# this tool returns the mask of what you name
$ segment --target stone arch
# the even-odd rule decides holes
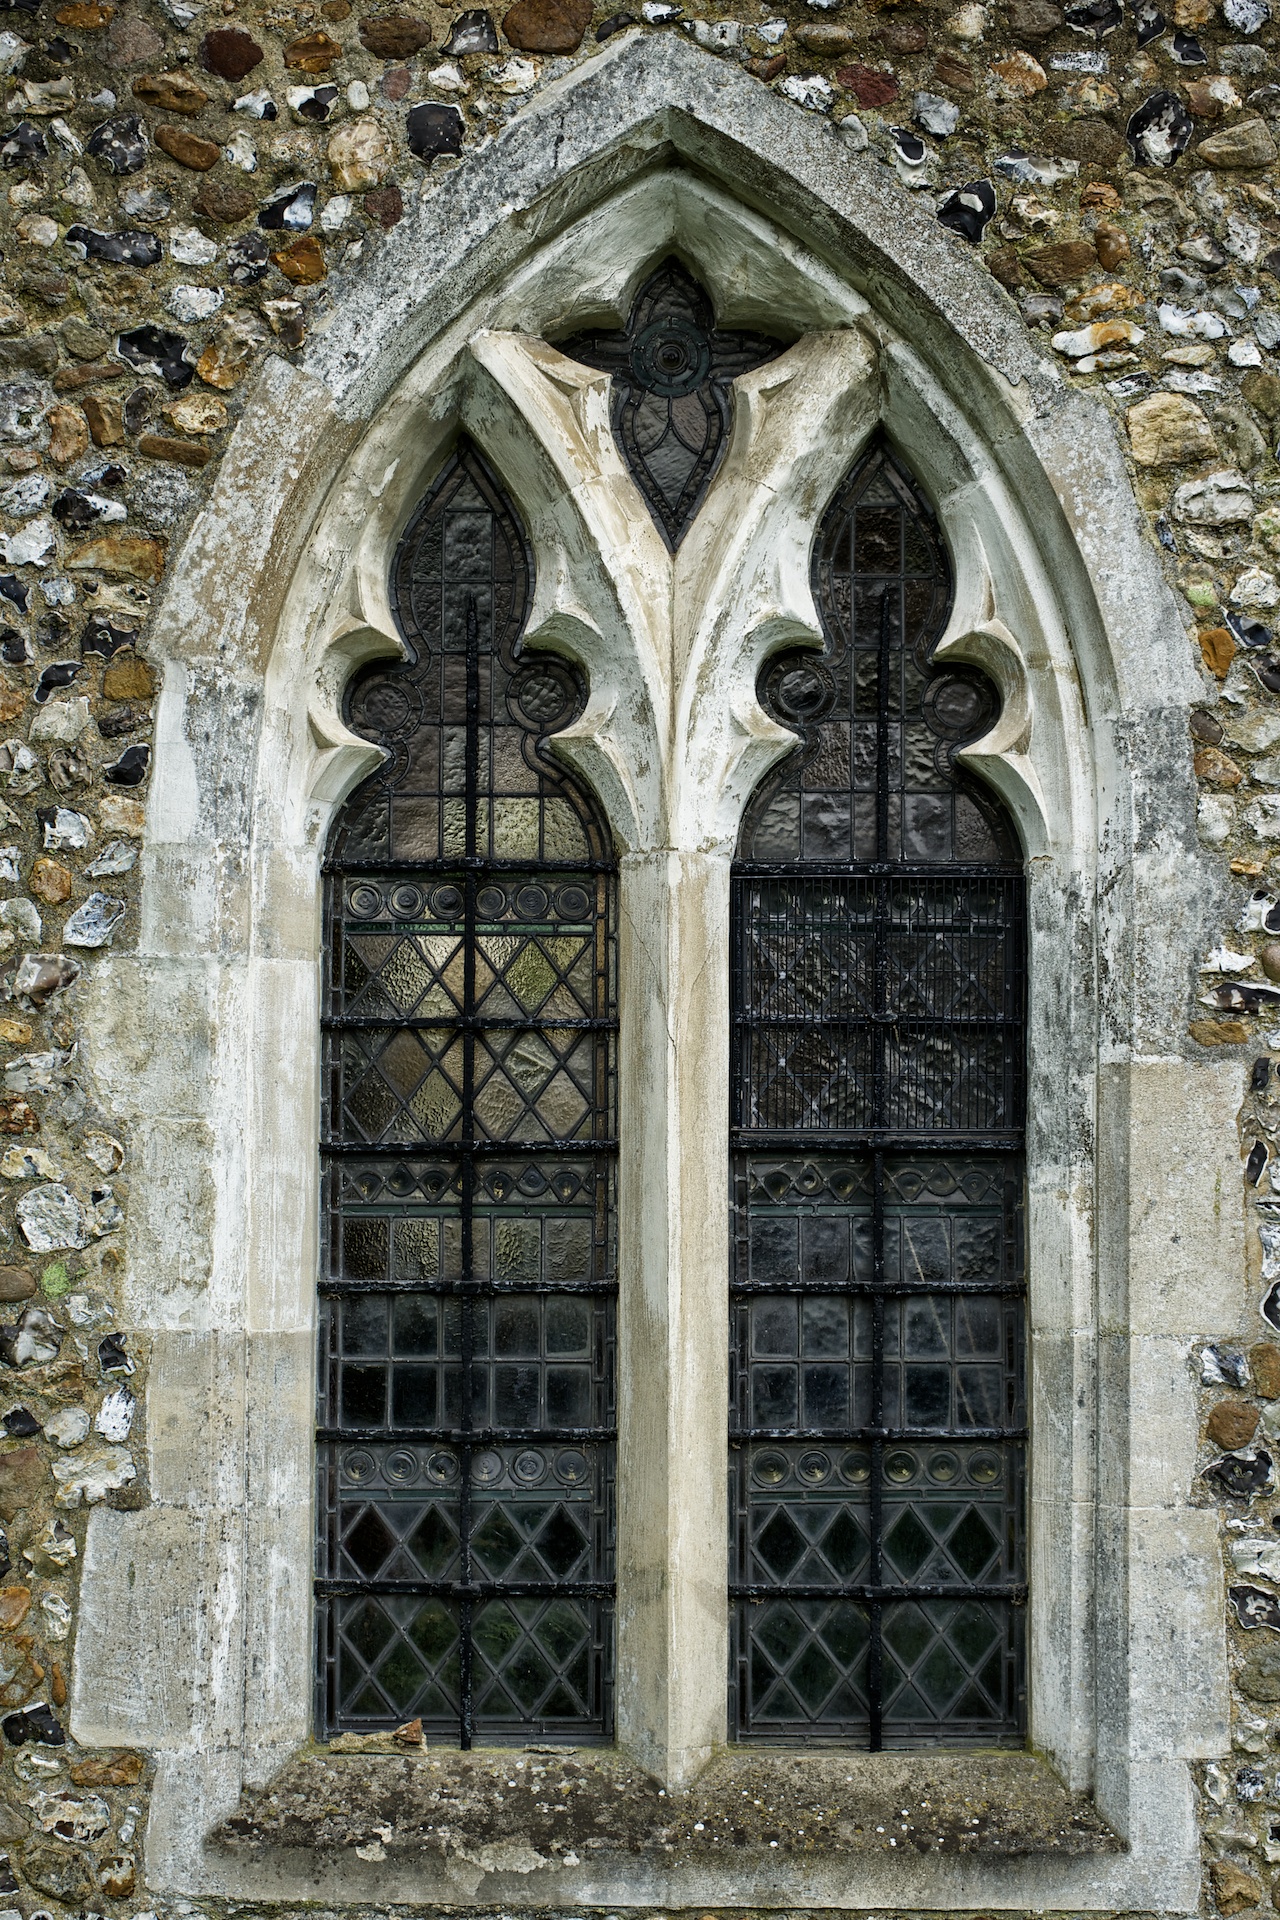
[[[1188,1589],[1170,1626],[1168,1590],[1212,1563],[1213,1519],[1187,1504],[1195,1441],[1184,1347],[1231,1321],[1240,1225],[1214,1212],[1212,1168],[1181,1176],[1191,1115],[1235,1113],[1234,1070],[1181,1058],[1187,967],[1157,930],[1173,914],[1207,926],[1216,898],[1197,846],[1182,716],[1199,687],[1180,612],[1147,543],[1107,417],[1044,360],[965,242],[943,231],[875,158],[674,35],[621,37],[437,180],[365,268],[340,285],[297,367],[274,360],[257,377],[208,502],[174,561],[153,630],[164,668],[139,950],[98,970],[101,1084],[116,1084],[142,1139],[125,1308],[152,1338],[150,1508],[92,1514],[73,1703],[78,1739],[151,1746],[160,1762],[148,1846],[154,1885],[258,1897],[269,1882],[205,1844],[209,1827],[308,1737],[311,1321],[315,1268],[317,866],[333,810],[373,761],[341,721],[341,688],[359,662],[395,650],[385,559],[459,422],[474,435],[522,506],[539,565],[528,643],[565,649],[591,674],[591,702],[561,746],[598,790],[641,887],[673,860],[708,873],[728,857],[741,801],[789,740],[754,703],[755,671],[774,647],[819,639],[808,587],[806,530],[880,421],[930,494],[952,543],[957,599],[942,651],[983,665],[1004,694],[1000,722],[969,756],[1018,817],[1033,874],[1033,1240],[1037,1392],[1032,1735],[1073,1789],[1091,1789],[1130,1847],[1116,1862],[967,1869],[963,1895],[945,1863],[925,1863],[909,1884],[877,1867],[832,1896],[841,1904],[1192,1905],[1198,1880],[1186,1763],[1222,1738],[1224,1659],[1214,1595]],[[641,274],[673,244],[698,268],[726,324],[756,326],[783,310],[801,336],[787,355],[738,382],[733,444],[681,554],[642,558],[663,594],[601,568],[601,543],[631,511],[597,376],[542,343],[589,321],[620,321]],[[635,1665],[634,1750],[678,1784],[714,1746],[714,1716],[654,1691]],[[705,1224],[655,1259],[715,1266],[719,1197],[641,1165],[633,1177],[648,1206]],[[655,1879],[642,1899],[603,1883],[524,1884],[495,1870],[483,1898],[678,1903],[678,1885]],[[682,929],[648,915],[669,974],[713,950],[723,926],[709,882]],[[1140,1165],[1183,1180],[1183,1214],[1204,1203],[1203,1237],[1171,1249],[1149,1191],[1130,1184]],[[688,1108],[707,1060],[687,1020],[664,1100]],[[137,1578],[170,1558],[160,1613],[144,1609]],[[716,1658],[704,1595],[690,1596],[699,1657]],[[1185,1678],[1177,1701],[1150,1676],[1172,1658]],[[663,1355],[674,1389],[693,1387],[669,1339]],[[96,1677],[116,1667],[129,1674],[109,1701]],[[651,989],[639,942],[632,986]]]

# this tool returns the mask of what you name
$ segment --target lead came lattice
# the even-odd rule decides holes
[[[347,701],[351,726],[386,749],[387,761],[348,801],[335,828],[328,864],[323,1158],[327,1229],[320,1353],[318,1609],[320,1617],[319,1718],[324,1730],[387,1728],[420,1716],[428,1732],[460,1738],[604,1737],[611,1731],[614,1399],[614,867],[607,833],[589,797],[546,754],[542,741],[580,706],[583,690],[562,662],[518,652],[532,586],[528,549],[513,510],[475,448],[463,440],[406,533],[395,562],[393,597],[410,660],[360,676]]]
[[[984,732],[998,711],[991,686],[977,673],[932,662],[950,600],[949,568],[932,516],[911,479],[881,443],[854,469],[822,523],[812,573],[827,642],[823,655],[788,654],[765,671],[763,702],[803,740],[751,803],[734,874],[731,1447],[732,1720],[740,1739],[842,1739],[868,1747],[1017,1742],[1024,1723],[1023,1129],[1025,908],[1015,835],[997,803],[956,768],[954,749]]]

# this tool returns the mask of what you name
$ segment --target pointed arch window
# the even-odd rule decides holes
[[[952,597],[948,559],[930,507],[883,441],[855,467],[825,516],[814,548],[813,583],[827,647],[783,657],[765,670],[761,700],[802,742],[765,783],[745,816],[734,873],[731,1352],[731,1716],[739,1739],[844,1738],[870,1748],[1020,1741],[1024,1724],[1024,1376],[1023,1173],[1025,906],[1017,838],[999,803],[956,764],[956,748],[987,731],[998,705],[983,675],[933,660]]]
[[[462,440],[409,525],[394,561],[391,597],[409,658],[369,669],[348,690],[347,722],[387,756],[339,813],[327,855],[322,1149],[325,1219],[319,1378],[318,1717],[324,1730],[392,1728],[417,1717],[436,1738],[605,1737],[611,1731],[614,1441],[615,866],[609,834],[592,796],[549,756],[546,737],[574,717],[585,689],[564,662],[520,654],[532,586],[532,556],[515,510],[476,448]]]

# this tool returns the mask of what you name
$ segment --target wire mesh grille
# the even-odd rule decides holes
[[[625,330],[584,332],[559,343],[560,352],[612,375],[612,422],[616,443],[667,545],[674,550],[686,534],[726,449],[730,414],[729,388],[736,377],[778,356],[783,343],[761,334],[717,328],[708,295],[674,257],[663,263],[639,290]]]
[[[328,863],[322,1156],[325,1212],[319,1380],[319,1719],[325,1730],[390,1728],[417,1716],[436,1735],[606,1737],[611,1727],[613,1581],[615,880],[608,837],[589,796],[547,757],[545,737],[579,710],[584,690],[563,663],[518,653],[532,585],[529,554],[514,511],[475,448],[463,440],[407,531],[394,564],[394,600],[409,659],[360,676],[347,700],[351,727],[386,749],[385,764],[351,796],[336,824]]]
[[[1025,899],[1013,828],[995,801],[968,782],[954,750],[984,732],[999,708],[981,675],[931,662],[951,598],[947,560],[927,504],[885,446],[876,445],[850,476],[822,524],[813,579],[828,645],[822,655],[789,654],[768,669],[760,691],[767,708],[802,739],[747,810],[734,877],[731,1355],[733,1721],[739,1739],[838,1739],[872,1747],[1017,1742],[1024,1722],[1024,1315],[1022,1145],[1024,1102]]]

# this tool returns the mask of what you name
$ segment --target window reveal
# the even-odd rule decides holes
[[[771,360],[783,350],[782,343],[762,334],[717,328],[707,294],[674,257],[664,262],[639,290],[625,330],[584,332],[558,344],[565,355],[610,374],[613,434],[623,458],[669,548],[675,550],[688,531],[726,449],[730,419],[730,387],[735,378]]]
[[[763,785],[744,819],[734,877],[731,1351],[731,1720],[740,1739],[842,1738],[871,1748],[1018,1741],[1024,1724],[1024,1448],[1023,1166],[1025,909],[1016,838],[998,803],[954,765],[954,748],[986,732],[998,708],[989,682],[971,670],[931,662],[950,602],[949,566],[932,515],[911,479],[881,443],[854,468],[825,517],[814,550],[813,583],[827,644],[821,656],[794,651],[765,669],[761,700],[803,742]]]
[[[390,1728],[417,1716],[437,1737],[608,1736],[613,1663],[615,872],[608,832],[590,796],[546,754],[545,737],[578,711],[585,691],[571,667],[545,656],[522,659],[519,644],[532,590],[532,559],[514,510],[475,448],[463,440],[407,529],[394,563],[393,602],[410,659],[366,670],[348,692],[348,724],[387,750],[385,764],[347,800],[332,837],[327,867],[322,1145],[325,1221],[319,1378],[318,1718],[324,1730]]]

